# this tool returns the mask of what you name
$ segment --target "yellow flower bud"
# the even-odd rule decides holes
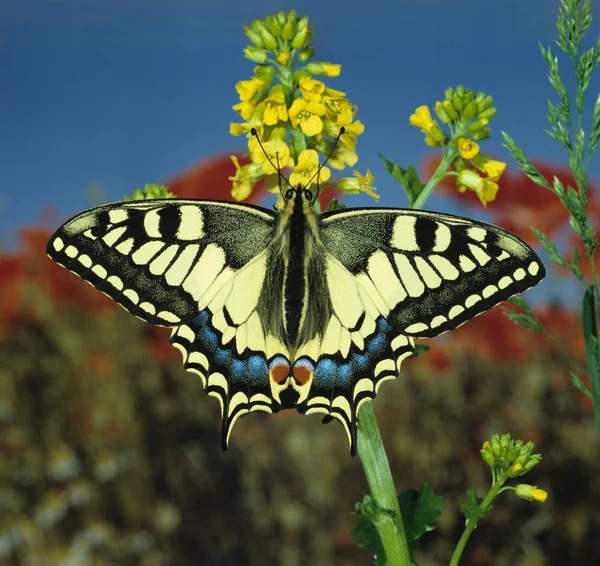
[[[296,59],[299,63],[305,62],[312,58],[314,52],[313,48],[309,47],[307,47],[298,52]]]
[[[462,113],[462,115],[465,120],[469,120],[475,116],[477,109],[477,107],[474,101],[470,101],[465,107]]]
[[[457,140],[457,144],[459,151],[460,155],[465,159],[470,159],[476,156],[479,152],[479,145],[466,137],[462,137]]]
[[[321,62],[311,62],[306,65],[306,70],[310,73],[317,75],[323,75],[331,77],[335,77],[340,75],[341,69],[341,65]]]
[[[287,51],[280,51],[277,55],[276,59],[278,63],[282,65],[286,65],[290,62],[291,58],[291,54]]]
[[[526,484],[520,484],[515,487],[516,493],[519,497],[529,501],[545,502],[548,496],[547,492],[534,486]]]
[[[270,16],[266,18],[266,23],[267,27],[271,34],[275,37],[280,37],[282,30],[282,25],[279,20],[278,16]]]
[[[292,47],[295,49],[299,49],[305,47],[308,40],[310,31],[308,27],[308,18],[305,17],[297,22],[297,30],[292,40]]]
[[[267,60],[267,52],[263,49],[261,49],[249,46],[244,51],[244,56],[254,62],[260,64],[264,64]]]
[[[277,48],[277,41],[273,35],[266,27],[263,22],[258,22],[257,26],[257,30],[260,35],[263,44],[265,48],[271,50]]]
[[[294,10],[291,10],[287,17],[287,20],[282,29],[281,35],[283,39],[287,40],[287,41],[291,40],[294,36],[296,32],[297,28],[297,20],[296,15]]]

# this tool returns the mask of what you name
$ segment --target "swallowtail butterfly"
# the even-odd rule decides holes
[[[536,253],[516,236],[493,225],[453,215],[402,209],[362,208],[316,213],[312,206],[313,193],[301,187],[284,192],[284,206],[275,211],[252,205],[208,200],[166,199],[113,203],[81,213],[63,225],[48,241],[47,255],[117,301],[131,313],[149,323],[172,328],[171,343],[183,353],[184,368],[198,375],[206,392],[220,400],[222,415],[222,446],[225,451],[234,422],[251,411],[274,412],[291,407],[304,414],[324,413],[341,421],[349,437],[351,453],[356,452],[357,416],[362,402],[374,398],[383,382],[398,375],[402,360],[414,352],[414,338],[433,337],[453,329],[504,300],[541,282],[546,272]]]

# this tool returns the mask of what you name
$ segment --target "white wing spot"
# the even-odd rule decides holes
[[[446,251],[451,242],[452,238],[451,232],[448,226],[442,223],[437,222],[437,227],[435,233],[435,243],[431,251],[438,252],[442,252]]]
[[[496,258],[497,260],[502,261],[507,259],[511,257],[509,253],[505,250],[503,250],[500,255]]]
[[[187,275],[191,272],[200,247],[198,244],[191,244],[186,246],[165,274],[165,278],[167,283],[172,286],[177,286],[181,284]]]
[[[107,232],[105,236],[101,239],[105,242],[107,246],[113,246],[120,238],[124,234],[126,230],[125,225],[120,227],[114,228]]]
[[[487,264],[492,258],[486,253],[477,245],[471,244],[467,244],[471,252],[480,265],[483,266]]]
[[[411,325],[406,328],[405,331],[412,334],[424,331],[428,329],[428,327],[425,323],[419,322]]]
[[[523,268],[519,268],[517,269],[516,269],[513,275],[515,279],[515,280],[519,281],[523,280],[526,276],[526,273],[524,269]]]
[[[512,278],[509,276],[503,276],[498,283],[498,287],[501,289],[504,289],[513,283]]]
[[[393,360],[388,358],[381,361],[376,365],[374,372],[374,376],[377,377],[382,373],[386,371],[390,371],[395,372],[396,366]],[[356,394],[356,387],[355,389],[355,396]]]
[[[413,267],[406,255],[395,253],[394,257],[398,271],[404,286],[409,295],[413,297],[418,297],[422,295],[425,289],[424,285],[418,274]]]
[[[133,304],[137,304],[139,301],[139,296],[137,292],[135,290],[131,289],[126,289],[123,293],[123,295],[129,299]]]
[[[91,229],[88,229],[82,234],[86,237],[92,240],[96,240],[97,238],[93,233]]]
[[[446,322],[447,322],[447,318],[446,317],[442,315],[438,315],[433,318],[431,322],[431,328],[434,329],[440,326]]]
[[[160,232],[160,218],[158,210],[154,209],[147,212],[144,217],[144,228],[148,236],[152,238],[160,238],[163,236]]]
[[[65,250],[65,254],[69,257],[71,258],[75,258],[78,254],[78,250],[73,245],[69,245]]]
[[[166,248],[163,252],[150,263],[149,268],[150,272],[155,275],[162,275],[168,267],[175,256],[180,246],[173,244]]]
[[[170,323],[177,323],[181,321],[180,317],[168,311],[160,311],[156,316]]]
[[[459,263],[461,270],[468,273],[469,272],[473,270],[477,267],[476,265],[469,257],[464,255],[460,255],[459,258]]]
[[[487,231],[483,228],[479,227],[470,227],[467,231],[468,237],[479,242],[483,242],[487,235]]]
[[[203,216],[202,212],[198,206],[190,205],[183,205],[179,207],[180,217],[180,223],[176,235],[179,240],[200,240],[204,235],[204,229]]]
[[[151,315],[155,315],[156,314],[156,310],[155,306],[150,303],[146,302],[143,302],[139,304],[140,308]]]
[[[356,399],[359,394],[363,392],[373,392],[373,381],[368,378],[361,378],[356,384],[354,388],[353,398]],[[395,369],[395,365],[392,361],[393,369]]]
[[[400,250],[416,252],[414,251],[420,251],[416,241],[416,233],[415,229],[416,217],[411,215],[400,215],[395,219],[391,242],[392,246]]]
[[[114,210],[110,210],[108,213],[110,223],[115,224],[125,221],[129,217],[128,212],[124,209],[116,209]]]
[[[136,250],[132,255],[132,259],[136,264],[140,265],[144,265],[154,258],[155,256],[165,245],[164,243],[158,240],[154,240],[145,243]]]
[[[393,308],[407,297],[407,293],[399,281],[387,255],[381,250],[377,250],[369,259],[367,270],[370,278],[388,307]]]
[[[107,274],[108,274],[106,270],[103,266],[99,265],[96,265],[92,267],[92,272],[96,274],[99,277],[103,279],[106,278]]]
[[[214,244],[210,244],[203,250],[202,254],[193,267],[189,275],[185,280],[182,287],[193,296],[194,300],[199,301],[200,299],[212,284],[222,270],[225,264],[225,254],[223,250]]]
[[[538,274],[539,270],[539,264],[536,262],[531,262],[529,266],[528,267],[528,271],[532,276],[536,276]]]
[[[475,294],[473,294],[468,297],[465,302],[465,307],[470,308],[482,300],[482,299],[479,295]]]
[[[428,288],[436,288],[440,286],[443,281],[437,273],[427,261],[427,260],[420,256],[416,256],[414,259],[418,270],[420,274]]]
[[[122,281],[119,277],[115,275],[110,275],[112,276],[108,277],[107,282],[109,283],[118,290],[122,291],[124,286]]]
[[[404,335],[398,335],[397,337],[393,339],[391,343],[391,347],[394,352],[397,350],[406,346],[410,343],[409,342],[408,338]]]
[[[483,298],[488,298],[494,294],[498,291],[498,287],[494,285],[488,285],[483,289],[482,294]]]
[[[65,245],[63,241],[60,237],[58,237],[54,239],[53,243],[53,247],[55,250],[55,251],[59,252],[63,249]]]
[[[453,264],[447,259],[442,256],[438,255],[432,255],[428,257],[430,261],[439,272],[444,279],[450,280],[454,280],[458,278],[459,272]]]
[[[93,265],[93,263],[91,259],[88,255],[84,254],[83,254],[79,256],[78,260],[84,267],[89,268]]]
[[[448,316],[451,320],[455,318],[464,312],[466,310],[460,305],[454,305],[450,310]]]
[[[118,244],[115,248],[116,250],[124,255],[129,255],[131,252],[133,248],[134,244],[134,239],[131,237]]]
[[[193,351],[189,353],[188,363],[197,364],[202,366],[205,370],[209,370],[209,363],[207,357],[201,352],[197,351]]]

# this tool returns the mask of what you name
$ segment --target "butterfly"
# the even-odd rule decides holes
[[[375,397],[382,383],[397,376],[403,360],[415,351],[415,339],[434,337],[455,328],[502,301],[539,283],[546,273],[540,259],[525,242],[497,226],[453,215],[405,209],[363,208],[315,212],[315,193],[301,186],[282,192],[284,205],[273,211],[254,205],[212,200],[164,199],[113,203],[83,212],[62,225],[47,243],[47,255],[109,296],[134,315],[151,324],[172,328],[171,343],[182,352],[185,369],[198,375],[206,392],[220,401],[222,420],[222,449],[226,450],[234,422],[252,411],[272,413],[291,407],[303,414],[322,413],[341,422],[348,436],[352,455],[356,454],[358,413],[362,403]]]

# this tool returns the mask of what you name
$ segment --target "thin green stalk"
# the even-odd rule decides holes
[[[464,530],[456,546],[450,562],[448,566],[458,566],[460,560],[470,536],[477,525],[477,521],[471,519],[466,525]],[[488,493],[482,502],[480,508],[483,512],[487,511],[491,503],[498,494],[504,482],[499,482],[493,484]]]
[[[440,163],[437,169],[414,202],[411,208],[416,209],[422,209],[426,201],[433,192],[437,185],[446,174],[448,169],[458,154],[457,150],[450,147]]]
[[[367,401],[362,406],[359,413],[358,434],[358,451],[373,499],[380,509],[391,511],[391,514],[380,513],[380,520],[373,521],[384,547],[388,566],[410,566],[412,561],[392,476],[388,461],[376,420],[371,402]]]

